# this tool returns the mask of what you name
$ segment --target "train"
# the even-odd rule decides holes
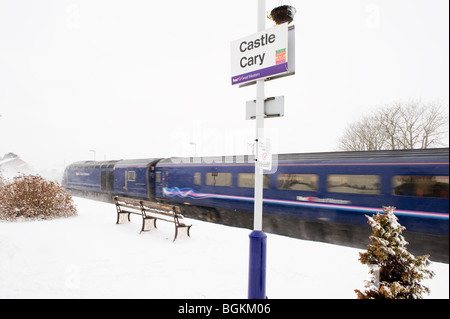
[[[263,176],[263,230],[269,232],[292,237],[362,248],[367,246],[371,232],[367,217],[381,211],[383,206],[393,206],[400,223],[406,228],[405,237],[412,252],[430,254],[431,260],[448,262],[449,222],[449,148],[436,149],[284,154],[275,155],[273,169]],[[130,160],[76,162],[66,167],[62,183],[69,192],[82,196],[95,196],[110,199],[116,195],[181,205],[184,213],[189,217],[240,227],[253,228],[255,157],[246,155],[240,156],[158,158]]]

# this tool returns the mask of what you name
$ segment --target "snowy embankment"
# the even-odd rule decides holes
[[[191,238],[182,238],[173,243],[174,228],[172,224],[159,221],[157,230],[140,234],[141,218],[133,215],[131,223],[115,225],[116,215],[114,205],[74,197],[79,213],[77,217],[47,221],[6,223],[0,221],[0,298],[225,298],[247,298],[249,230],[230,227],[192,220]],[[267,294],[269,298],[357,298],[353,290],[363,288],[363,281],[368,279],[368,268],[358,262],[359,249],[306,241],[268,234],[267,269]],[[430,268],[436,272],[435,278],[424,283],[431,289],[431,295],[425,298],[449,298],[449,264],[433,263]]]

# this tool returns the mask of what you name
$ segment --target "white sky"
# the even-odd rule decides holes
[[[0,155],[10,152],[16,153],[35,167],[61,169],[72,161],[92,159],[106,159],[187,156],[193,155],[195,142],[197,155],[205,156],[248,152],[246,143],[253,140],[255,121],[245,121],[245,101],[255,99],[256,87],[239,88],[231,86],[230,57],[230,42],[257,32],[256,0],[195,1],[97,0],[0,0],[0,142]],[[266,96],[285,96],[285,117],[266,120],[265,124],[272,137],[277,152],[335,151],[338,138],[346,126],[378,106],[400,100],[419,99],[425,102],[437,101],[447,106],[449,102],[449,0],[290,0],[296,8],[296,75],[266,83]],[[267,0],[267,12],[278,4],[279,0]],[[267,19],[266,28],[273,27],[272,22]]]

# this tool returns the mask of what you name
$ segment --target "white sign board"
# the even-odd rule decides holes
[[[280,117],[284,116],[284,95],[279,97],[274,97],[266,99],[264,103],[264,118]],[[246,101],[246,120],[251,120],[256,119],[256,101],[255,100],[251,101]]]
[[[231,61],[232,85],[239,84],[269,77],[274,75],[288,72],[288,24],[286,23],[257,33],[235,41],[231,42]]]
[[[257,164],[260,169],[267,170],[271,170],[272,168],[272,160],[271,143],[270,139],[263,139],[265,140],[260,140],[258,143],[258,153]]]

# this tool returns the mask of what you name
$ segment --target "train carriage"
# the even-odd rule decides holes
[[[146,199],[153,199],[154,189],[154,166],[160,159],[137,159],[135,160],[122,160],[117,163],[114,168],[114,183],[115,195]]]
[[[115,165],[119,161],[105,161],[101,162],[91,161],[81,161],[69,165],[65,170],[63,181],[65,188],[83,195],[88,195],[94,193],[100,194],[105,193],[114,192],[114,180],[113,173]]]
[[[369,152],[346,152],[279,155],[272,174],[264,175],[263,182],[264,191],[263,208],[264,215],[263,228],[267,231],[299,238],[329,242],[363,248],[369,243],[370,228],[366,216],[382,210],[382,206],[393,206],[401,224],[407,228],[406,234],[414,254],[431,253],[433,258],[448,261],[449,205],[449,180],[448,149],[429,150],[383,151]],[[206,214],[207,219],[225,224],[251,227],[253,218],[254,178],[253,157],[210,157],[201,159],[189,158],[162,159],[156,166],[156,173],[159,177],[155,185],[155,197],[160,200],[171,201],[187,205],[186,209],[199,218]]]
[[[264,213],[337,223],[363,226],[368,223],[365,214],[379,212],[383,206],[395,206],[401,223],[405,225],[409,231],[448,236],[448,190],[449,186],[448,167],[448,151],[445,149],[431,153],[417,150],[409,151],[356,152],[279,155],[275,174],[264,175]],[[163,177],[156,183],[156,197],[187,204],[247,211],[253,210],[254,165],[246,161],[239,162],[237,157],[225,158],[204,158],[196,162],[191,158],[178,158],[161,160],[156,167],[157,174]]]

